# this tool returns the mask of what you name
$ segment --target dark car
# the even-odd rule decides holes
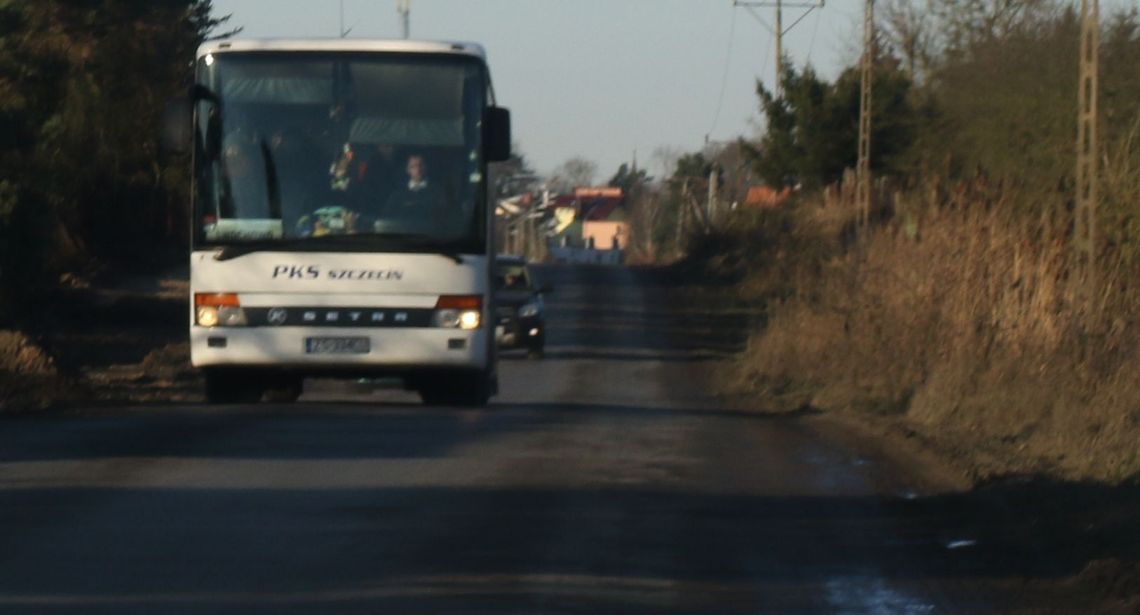
[[[500,349],[526,349],[529,357],[538,358],[543,357],[546,331],[543,294],[551,291],[549,286],[539,285],[525,259],[515,256],[500,256],[496,258],[495,277],[496,290],[495,294],[496,338]]]

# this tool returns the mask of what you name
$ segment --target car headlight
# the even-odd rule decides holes
[[[541,311],[540,307],[537,303],[531,302],[533,303],[528,303],[519,308],[518,315],[523,318],[532,317],[537,316]]]

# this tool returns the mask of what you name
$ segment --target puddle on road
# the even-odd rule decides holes
[[[862,576],[833,578],[826,583],[827,598],[836,615],[917,615],[935,612],[935,606],[919,599],[905,595],[891,588],[880,578]]]

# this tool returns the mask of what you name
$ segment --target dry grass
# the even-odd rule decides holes
[[[800,254],[799,278],[783,281],[795,290],[774,294],[769,325],[754,336],[742,361],[741,380],[751,390],[784,398],[787,403],[899,416],[910,426],[956,449],[972,449],[974,459],[986,459],[982,473],[1040,472],[1063,477],[1118,481],[1140,476],[1140,308],[1133,282],[1140,271],[1113,254],[1103,255],[1094,292],[1086,292],[1071,257],[1065,216],[1027,216],[1008,213],[1027,210],[1025,197],[981,180],[948,188],[936,184],[891,198],[893,213],[858,242],[844,241],[852,210],[830,200],[798,207],[794,225],[815,230],[816,239],[831,246]],[[1039,201],[1035,210],[1064,211],[1060,203],[1044,208]]]
[[[0,413],[11,411],[21,411],[49,406],[66,388],[65,383],[58,373],[54,362],[32,339],[20,332],[0,330]]]

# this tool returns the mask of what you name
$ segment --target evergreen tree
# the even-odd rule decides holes
[[[854,167],[856,162],[860,103],[860,72],[855,68],[846,69],[833,84],[822,81],[810,66],[799,73],[789,65],[784,74],[784,96],[777,97],[758,82],[757,89],[763,114],[767,120],[767,130],[758,146],[745,145],[757,174],[773,187],[801,185],[810,188],[838,181],[845,169]],[[872,136],[876,154],[872,160],[875,171],[891,173],[898,170],[898,157],[911,146],[919,117],[910,101],[910,81],[894,58],[884,57],[877,63],[873,103]]]
[[[91,257],[154,264],[153,250],[183,238],[179,228],[186,201],[185,160],[161,161],[157,147],[158,121],[165,101],[183,91],[191,79],[191,61],[196,47],[227,20],[212,16],[211,0],[0,0],[0,179],[0,293],[24,292],[50,272],[84,263]]]

